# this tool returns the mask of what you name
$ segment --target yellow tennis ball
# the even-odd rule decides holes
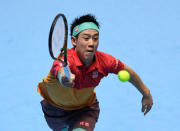
[[[129,80],[130,79],[130,75],[128,71],[124,70],[122,70],[118,72],[118,77],[120,81],[125,82]]]

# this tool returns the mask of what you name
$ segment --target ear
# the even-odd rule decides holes
[[[77,44],[77,38],[73,36],[71,38],[71,42],[73,45],[74,46],[78,45]]]

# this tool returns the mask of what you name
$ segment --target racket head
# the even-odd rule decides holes
[[[62,62],[64,64],[62,65],[67,65],[67,43],[68,31],[68,27],[67,20],[64,14],[58,13],[60,14],[57,14],[53,21],[53,22],[50,29],[49,36],[49,51],[50,55],[54,60],[58,60]],[[61,56],[64,56],[64,60],[60,59],[63,57]]]

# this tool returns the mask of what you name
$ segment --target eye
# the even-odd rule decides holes
[[[98,37],[94,37],[93,40],[96,41],[100,38]]]
[[[87,41],[90,39],[88,37],[84,37],[84,40]]]

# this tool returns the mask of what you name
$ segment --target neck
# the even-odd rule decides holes
[[[85,61],[81,60],[82,62],[85,66],[87,69],[93,62],[93,57],[92,59],[84,60]]]

